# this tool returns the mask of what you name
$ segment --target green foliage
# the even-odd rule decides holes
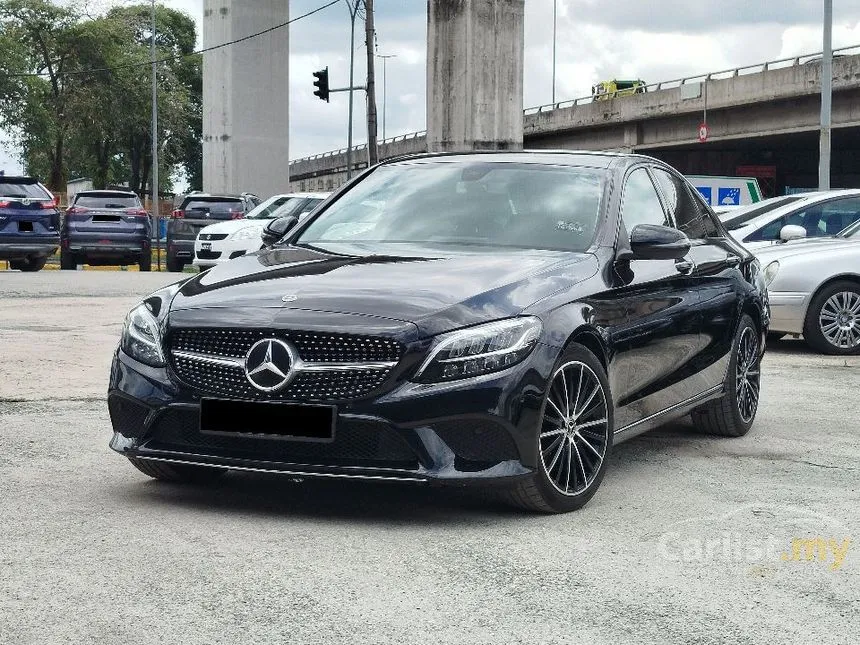
[[[151,124],[150,4],[113,8],[103,16],[85,17],[75,4],[56,5],[46,0],[0,0],[0,101],[0,125],[10,132],[23,151],[26,171],[45,179],[53,189],[63,190],[67,176],[90,176],[97,187],[127,181],[133,190],[141,190],[147,185],[152,158]],[[170,189],[170,176],[181,167],[193,183],[201,163],[202,99],[202,66],[199,55],[158,63],[160,189]],[[194,21],[184,13],[157,6],[157,57],[181,56],[194,51],[196,36]],[[16,76],[19,71],[43,76]]]

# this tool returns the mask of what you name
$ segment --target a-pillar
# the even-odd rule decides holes
[[[427,79],[427,141],[429,151],[513,150],[522,149],[523,133],[524,4],[524,0],[428,0]]]
[[[289,27],[285,26],[266,34],[203,54],[203,188],[206,192],[221,193],[253,192],[262,198],[288,191],[289,173]],[[203,45],[209,47],[229,42],[289,21],[289,0],[204,0]]]

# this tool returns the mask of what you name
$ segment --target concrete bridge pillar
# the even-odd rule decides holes
[[[428,0],[427,81],[427,142],[429,151],[515,150],[522,149],[523,139],[524,0]]]
[[[263,198],[286,191],[289,180],[289,64],[289,27],[284,27],[261,36],[203,54],[203,190],[215,193],[253,192]],[[204,0],[203,43],[205,48],[235,40],[289,20],[289,0]]]

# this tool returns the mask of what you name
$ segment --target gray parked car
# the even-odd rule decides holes
[[[841,355],[860,354],[860,221],[836,235],[826,238],[802,239],[758,250],[756,254],[764,268],[771,310],[770,339],[777,339],[786,334],[802,334],[810,346],[823,353]]]
[[[194,260],[194,242],[199,232],[205,227],[219,221],[244,218],[247,213],[260,203],[260,199],[249,193],[238,195],[217,195],[201,193],[190,193],[184,197],[179,207],[173,211],[172,216],[167,226],[167,271],[182,271],[185,265]]]

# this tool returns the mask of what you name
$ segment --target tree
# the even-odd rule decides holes
[[[0,119],[5,127],[11,130],[24,150],[26,163],[42,169],[50,187],[56,190],[63,188],[65,183],[65,147],[68,128],[67,100],[70,87],[65,73],[76,46],[71,29],[80,19],[75,5],[57,6],[45,0],[3,0],[0,4],[0,37],[9,48],[0,59],[0,75],[5,74],[0,111]],[[45,76],[8,76],[20,72],[41,74]]]

